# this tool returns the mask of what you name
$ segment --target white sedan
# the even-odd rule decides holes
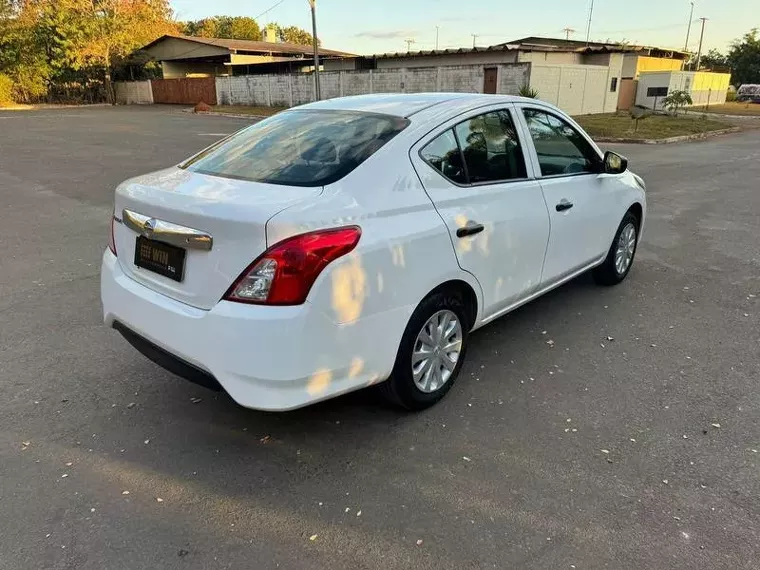
[[[407,409],[421,409],[436,403],[451,389],[464,362],[471,332],[590,269],[600,285],[619,284],[629,273],[645,221],[645,182],[627,169],[626,159],[612,152],[603,154],[576,122],[554,106],[535,100],[506,96],[437,93],[358,96],[318,102],[280,113],[230,136],[179,165],[124,182],[116,190],[110,244],[103,257],[101,284],[104,319],[146,356],[176,374],[208,387],[225,389],[241,406],[264,410],[289,410],[378,383],[391,399]]]

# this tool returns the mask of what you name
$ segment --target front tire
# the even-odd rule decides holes
[[[604,262],[593,270],[593,276],[597,284],[608,286],[616,285],[624,280],[632,267],[638,243],[638,237],[639,221],[633,213],[627,212],[619,226]]]
[[[440,290],[423,300],[412,315],[403,335],[391,377],[381,387],[384,396],[393,403],[409,410],[420,410],[430,407],[442,399],[452,387],[458,376],[464,360],[470,326],[462,298],[455,293]]]

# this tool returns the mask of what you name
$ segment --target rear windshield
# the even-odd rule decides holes
[[[200,173],[245,180],[295,186],[319,186],[332,183],[342,178],[361,164],[410,123],[407,119],[389,115],[331,110],[294,110],[275,115],[235,134],[185,163],[182,167]]]

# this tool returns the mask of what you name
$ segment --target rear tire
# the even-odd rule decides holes
[[[638,243],[638,237],[639,221],[635,215],[629,211],[624,217],[619,226],[604,262],[593,270],[592,274],[597,284],[605,286],[610,286],[618,284],[626,278],[633,264]]]
[[[421,302],[412,315],[403,335],[391,377],[380,386],[383,396],[393,404],[414,411],[425,409],[440,401],[452,387],[460,372],[465,356],[470,325],[464,303],[460,295],[454,292],[445,290],[434,293]]]

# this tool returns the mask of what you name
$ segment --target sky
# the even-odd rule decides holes
[[[407,51],[406,39],[413,39],[412,50],[434,49],[436,45],[436,25],[439,48],[472,47],[474,40],[478,46],[486,46],[530,36],[565,37],[564,28],[574,28],[572,39],[585,40],[591,0],[317,0],[318,35],[324,47],[361,54]],[[690,0],[595,0],[590,39],[598,41],[611,40],[684,49],[691,6]],[[275,21],[283,25],[295,25],[311,31],[309,0],[171,0],[177,19],[192,20],[215,15],[242,15],[254,17],[262,24]],[[689,49],[697,51],[701,24],[699,17],[709,18],[705,27],[704,52],[713,47],[725,52],[729,43],[755,27],[760,28],[760,0],[696,0]]]

